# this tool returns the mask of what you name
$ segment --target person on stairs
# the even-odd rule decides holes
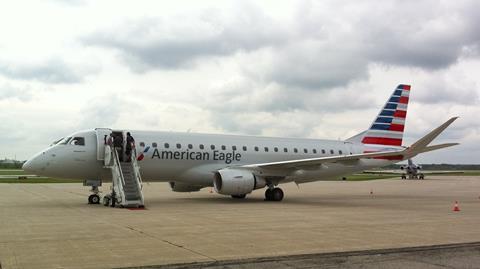
[[[118,155],[120,163],[121,162],[123,162],[123,139],[122,135],[118,135],[118,133],[114,138],[113,144]]]
[[[131,162],[132,152],[135,148],[135,141],[133,137],[131,136],[130,132],[127,132],[126,142],[126,153],[125,151],[127,158],[127,162]]]

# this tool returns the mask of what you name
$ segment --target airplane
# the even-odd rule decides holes
[[[450,143],[430,145],[433,140],[459,117],[453,117],[408,147],[402,146],[402,142],[411,86],[400,83],[394,90],[368,129],[344,141],[311,139],[192,133],[126,130],[101,128],[76,132],[57,141],[28,160],[23,166],[23,170],[42,176],[84,180],[84,185],[92,187],[88,202],[92,204],[100,203],[98,187],[105,181],[112,181],[112,192],[103,197],[104,206],[144,207],[142,188],[142,180],[169,182],[171,189],[176,192],[195,192],[207,187],[213,187],[217,193],[241,200],[256,189],[265,189],[265,201],[282,201],[285,193],[278,185],[291,182],[298,184],[322,180],[338,180],[344,176],[369,169],[382,167],[408,159],[422,153],[458,145],[458,143]],[[135,142],[129,145],[134,149],[127,157],[125,153],[127,132],[134,137]],[[114,146],[110,140],[110,136],[120,141]]]
[[[407,165],[400,166],[400,170],[367,170],[362,173],[371,174],[397,174],[401,176],[401,179],[421,179],[421,180],[425,179],[425,175],[430,174],[434,174],[438,175],[443,174],[461,174],[465,171],[455,170],[433,170],[427,171],[423,170],[422,166],[413,163],[412,159],[408,159]],[[422,170],[422,172],[419,171]]]
[[[401,168],[400,169],[405,171],[405,173],[402,173],[402,179],[407,179],[407,174],[409,179],[424,179],[424,174],[419,172],[422,168],[421,166],[417,165],[415,165],[411,159],[408,159],[408,164],[406,165],[401,166]]]
[[[400,174],[402,179],[407,179],[407,175],[409,180],[410,179],[424,179],[424,174],[419,172],[422,168],[422,167],[413,163],[412,159],[408,159],[408,163],[409,164],[400,166],[400,170],[369,170],[363,171],[363,173],[372,174]]]

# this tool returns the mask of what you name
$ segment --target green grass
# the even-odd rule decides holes
[[[480,170],[470,170],[472,171],[467,170],[465,171],[463,172],[465,173],[459,174],[457,175],[475,176],[480,176]]]
[[[0,175],[11,175],[14,177],[6,178],[0,178],[0,183],[38,183],[82,183],[84,180],[72,179],[49,178],[43,177],[35,177],[24,179],[18,179],[17,175],[23,175],[27,174],[24,170],[7,171],[3,170],[5,169],[0,169]],[[384,179],[399,179],[401,175],[389,174],[354,174],[346,177],[348,181],[362,181]],[[467,170],[462,173],[454,174],[440,174],[446,176],[456,176],[460,175],[471,176],[480,176],[480,170]],[[428,174],[427,177],[435,174]]]
[[[354,174],[352,175],[346,176],[348,182],[349,181],[361,181],[372,180],[383,179],[396,178],[400,178],[400,175],[384,174]]]
[[[68,179],[50,178],[46,178],[40,177],[42,178],[29,178],[25,179],[11,178],[0,178],[0,184],[3,183],[24,183],[28,184],[43,183],[82,183],[83,181],[84,180],[72,179]]]
[[[10,176],[12,177],[4,178],[0,178],[0,184],[3,183],[26,183],[30,184],[35,183],[82,183],[83,181],[84,180],[72,179],[53,178],[45,177],[30,177],[26,179],[19,179],[18,176],[26,175],[32,173],[28,173],[20,169],[0,169],[0,175],[5,176]]]
[[[21,170],[8,169],[2,170],[4,169],[0,169],[0,175],[23,175],[28,174],[25,171]]]

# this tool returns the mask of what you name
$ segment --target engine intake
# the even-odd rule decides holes
[[[267,182],[262,178],[256,177],[251,171],[239,169],[223,169],[218,171],[214,175],[214,188],[217,193],[225,195],[243,195],[251,192],[255,189],[264,188]]]

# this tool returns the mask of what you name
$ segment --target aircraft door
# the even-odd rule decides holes
[[[108,139],[108,137],[112,132],[112,130],[107,128],[96,128],[95,131],[96,131],[97,143],[97,160],[101,160],[100,161],[105,159],[105,149],[106,139]]]
[[[350,155],[355,153],[353,146],[354,145],[350,142],[344,142],[345,148],[345,155]]]

